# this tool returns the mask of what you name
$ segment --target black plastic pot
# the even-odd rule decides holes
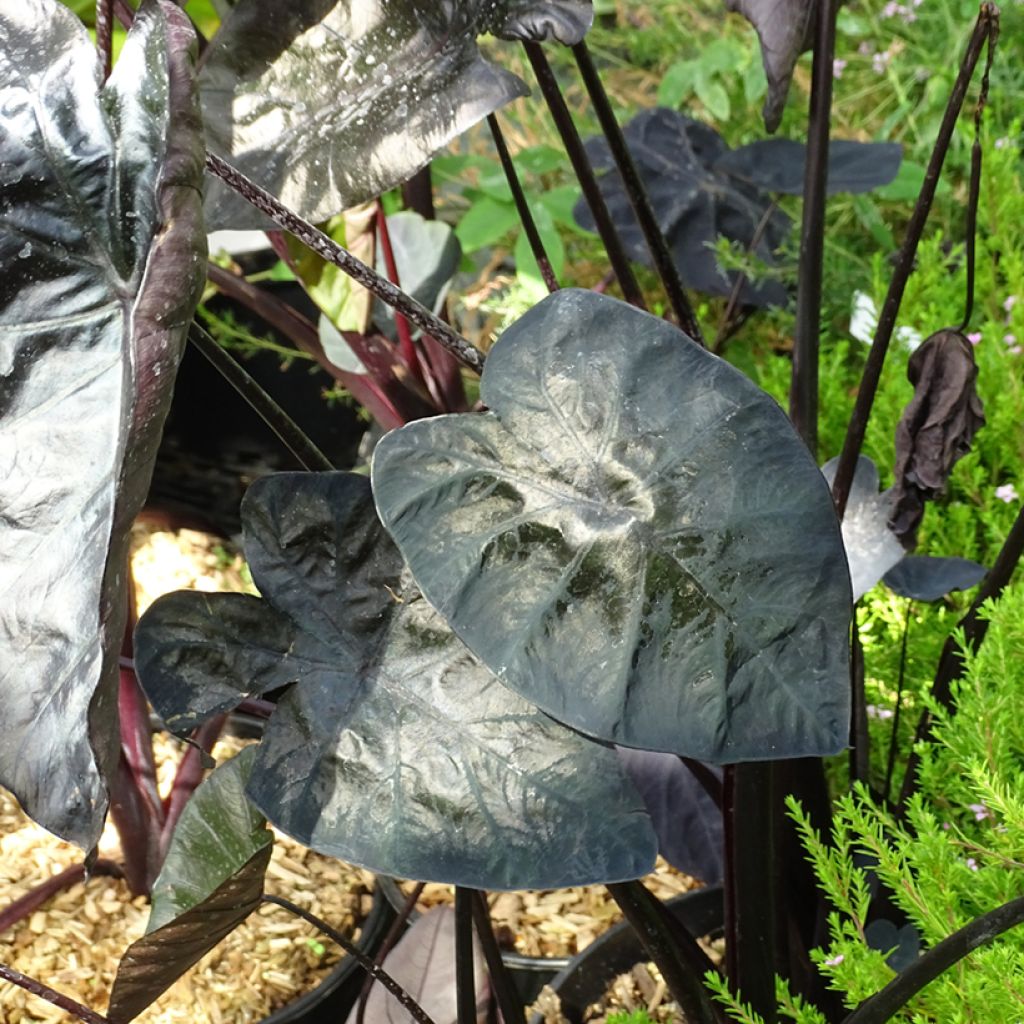
[[[503,952],[502,958],[524,1005],[528,1005],[533,1002],[543,986],[550,983],[557,974],[567,968],[572,961],[571,957],[532,957],[512,952]],[[378,878],[378,886],[397,914],[405,905],[405,897],[394,878]],[[418,917],[418,913],[414,912],[410,918],[410,922]]]
[[[262,1024],[343,1024],[359,995],[365,976],[364,970],[352,956],[345,956],[336,967],[319,985],[263,1019]],[[395,915],[391,902],[383,893],[378,880],[371,910],[362,928],[358,948],[369,957],[375,956]],[[331,940],[324,938],[325,943]]]
[[[647,959],[637,935],[626,922],[620,922],[573,958],[569,965],[550,981],[551,987],[560,998],[562,1014],[573,1024],[580,1024],[587,1007],[600,1001],[615,977],[631,970],[634,965]],[[695,938],[719,932],[723,925],[723,896],[721,887],[713,887],[682,894],[665,904],[682,926]],[[529,1024],[542,1024],[543,1017],[534,1014]]]

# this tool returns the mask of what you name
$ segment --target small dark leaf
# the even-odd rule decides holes
[[[911,546],[924,512],[924,503],[941,493],[956,461],[966,454],[975,433],[985,423],[982,405],[976,391],[977,368],[971,344],[961,332],[946,328],[930,336],[911,356],[908,365],[908,378],[914,386],[914,396],[905,408],[896,430],[896,457],[892,529],[906,546]]]
[[[659,107],[639,113],[624,128],[626,140],[649,194],[658,223],[670,245],[675,262],[686,285],[709,294],[728,296],[736,283],[738,272],[719,269],[713,248],[720,235],[750,252],[768,267],[790,228],[790,220],[773,206],[771,198],[745,182],[715,169],[729,151],[725,143],[714,129],[677,112]],[[587,151],[596,166],[607,171],[600,179],[601,189],[630,258],[651,266],[651,256],[620,177],[614,169],[610,149],[602,137],[588,140]],[[775,280],[768,280],[753,284],[747,279],[739,291],[739,301],[748,305],[784,305],[788,298],[785,288]],[[581,198],[574,211],[577,222],[588,231],[596,228],[589,206]]]
[[[854,601],[858,600],[881,580],[885,574],[905,557],[905,550],[889,526],[892,503],[892,491],[879,493],[879,477],[877,467],[867,456],[858,456],[842,526],[842,534],[851,576]],[[839,458],[828,461],[820,470],[831,488],[834,481]]]
[[[417,919],[384,960],[382,967],[415,1001],[435,1024],[457,1024],[458,1016],[455,953],[455,913],[450,907],[436,906]],[[372,987],[366,1006],[365,1020],[374,1024],[413,1024],[414,1018],[383,985],[377,984]],[[475,931],[473,937],[474,981],[478,1024],[483,1024],[487,1017],[489,987],[484,956]],[[354,1005],[345,1024],[357,1024],[360,1009]]]
[[[640,793],[653,821],[659,844],[659,852],[673,867],[710,885],[721,883],[723,876],[723,819],[720,809],[693,774],[675,754],[615,748],[629,777]],[[709,766],[709,770],[720,776],[720,771]]]
[[[197,788],[178,821],[163,867],[153,887],[151,915],[145,936],[130,945],[118,967],[107,1017],[115,1024],[132,1020],[259,906],[265,872],[272,852],[273,837],[263,818],[246,799],[245,790],[256,752],[250,747],[222,766]]]
[[[496,11],[485,23],[486,30],[504,39],[540,42],[551,37],[568,46],[578,44],[585,36],[593,21],[593,5],[591,0],[509,0],[503,5],[498,5]]]
[[[807,148],[804,143],[785,139],[769,139],[755,142],[730,151],[717,161],[715,167],[743,180],[753,186],[769,192],[797,195],[803,195]],[[890,183],[898,173],[902,156],[902,147],[897,143],[866,143],[849,140],[831,140],[829,146],[827,191],[829,195],[846,192],[863,193]]]
[[[414,0],[324,0],[241,0],[212,41],[200,79],[209,146],[306,219],[321,222],[406,180],[450,140],[504,104],[528,91],[520,78],[483,60],[475,39],[489,25],[507,18],[516,26],[516,0],[462,0],[458,3],[424,3]],[[263,227],[262,216],[219,181],[211,186],[206,208],[211,227]],[[560,10],[564,3],[537,4],[530,8]]]
[[[883,582],[898,595],[921,601],[937,601],[952,591],[972,588],[982,580],[987,570],[981,565],[968,559],[952,557],[907,556],[884,575]]]
[[[635,747],[667,750],[718,763],[837,752],[847,743],[849,689],[846,639],[850,605],[849,575],[828,487],[778,405],[739,372],[686,339],[676,328],[617,300],[580,290],[562,290],[545,299],[506,331],[488,356],[480,397],[491,412],[422,420],[386,435],[376,448],[371,475],[379,510],[427,598],[475,653],[508,685],[557,719],[600,739]]]
[[[920,937],[913,925],[908,924],[898,928],[893,922],[885,919],[877,919],[866,926],[864,932],[865,940],[869,948],[889,954],[886,959],[886,964],[894,971],[901,972],[917,959],[920,954]]]
[[[439,220],[429,221],[413,211],[403,211],[386,218],[401,288],[423,305],[437,313],[442,307],[451,281],[458,269],[462,256],[460,243],[451,227]],[[378,300],[373,305],[373,318],[376,325],[393,340],[397,340],[393,310]],[[377,268],[384,278],[388,275],[383,253],[377,252]]]
[[[725,0],[726,9],[739,13],[750,22],[757,32],[761,45],[762,59],[769,90],[762,110],[766,129],[773,133],[781,122],[785,102],[796,61],[801,53],[812,48],[815,4],[812,0]]]
[[[317,850],[389,874],[491,889],[544,888],[637,877],[652,868],[656,842],[641,801],[610,751],[559,725],[507,690],[468,652],[402,573],[402,558],[376,518],[368,481],[362,476],[339,474],[279,474],[252,485],[242,506],[247,559],[265,602],[222,595],[179,594],[152,605],[138,627],[141,680],[155,706],[172,721],[188,724],[226,705],[224,694],[234,688],[236,698],[292,682],[266,728],[247,793],[275,825]]]
[[[87,848],[99,839],[107,804],[105,777],[118,757],[117,678],[125,611],[124,570],[129,529],[145,498],[179,359],[203,279],[206,249],[199,202],[204,152],[193,87],[192,32],[188,18],[171,2],[148,0],[141,8],[111,77],[99,92],[95,47],[79,21],[56,1],[0,4],[0,266],[0,563],[0,691],[4,707],[0,731],[0,780],[42,826]]]

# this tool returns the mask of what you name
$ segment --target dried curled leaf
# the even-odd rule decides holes
[[[968,451],[974,435],[985,422],[983,408],[975,387],[977,368],[971,344],[959,330],[945,329],[932,334],[911,356],[908,367],[908,378],[914,386],[914,396],[906,407],[896,431],[896,454],[894,500],[891,527],[906,546],[910,546],[923,515],[925,501],[935,498],[943,489],[954,464]]]

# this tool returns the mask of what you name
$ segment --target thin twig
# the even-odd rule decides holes
[[[833,499],[840,519],[844,514],[858,456],[862,447],[875,396],[902,298],[914,265],[915,254],[934,198],[945,157],[972,77],[986,40],[995,40],[999,24],[999,9],[987,0],[982,5],[943,117],[920,192],[908,224],[906,236],[897,256],[893,273],[863,374],[833,483]]]
[[[492,989],[496,998],[502,1021],[521,1021],[525,1020],[523,1003],[513,982],[496,939],[485,894],[480,891],[473,891],[472,914],[487,966]]]
[[[534,42],[524,42],[524,48],[532,66],[539,86],[562,140],[584,195],[593,215],[597,228],[626,301],[642,309],[646,309],[646,304],[596,179],[593,169],[554,74],[540,45]]]
[[[208,169],[257,209],[264,213],[323,259],[338,267],[379,298],[432,336],[464,364],[477,372],[482,372],[485,357],[483,352],[462,337],[447,324],[305,220],[293,213],[275,197],[215,154],[207,153],[206,164]]]
[[[582,78],[622,180],[625,191],[643,234],[654,263],[680,327],[693,340],[704,346],[705,342],[693,308],[688,299],[679,271],[653,209],[649,195],[614,113],[609,99],[585,41],[571,47]]]
[[[520,221],[545,284],[549,292],[559,291],[559,285],[530,209],[513,161],[496,116],[491,113],[486,119],[515,204]]]
[[[0,977],[55,1005],[76,1017],[87,1024],[111,1024],[107,1018],[37,980],[29,977],[4,964],[0,964]]]
[[[285,898],[264,893],[261,898],[262,902],[272,904],[287,910],[311,924],[335,942],[359,963],[375,980],[379,981],[420,1024],[436,1024],[431,1018],[403,987],[399,985],[393,978],[345,936],[322,919]]]

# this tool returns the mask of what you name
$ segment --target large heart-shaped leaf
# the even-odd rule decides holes
[[[762,52],[762,60],[768,84],[768,90],[763,109],[763,118],[768,132],[774,132],[780,124],[793,71],[800,54],[811,47],[816,6],[813,0],[724,0],[727,10],[738,12],[750,22],[758,34]]]
[[[790,230],[791,220],[773,206],[771,197],[741,179],[718,170],[718,162],[730,152],[723,139],[710,127],[667,108],[654,108],[641,112],[624,127],[626,140],[651,199],[654,211],[685,285],[709,294],[729,296],[737,282],[737,272],[720,269],[713,248],[720,235],[743,247],[771,268],[775,253]],[[630,258],[651,265],[651,256],[618,171],[611,170],[613,163],[608,143],[601,137],[587,141],[587,150],[597,167],[606,171],[600,178],[601,189]],[[777,280],[768,279],[753,283],[747,280],[740,286],[739,301],[749,305],[784,305],[789,295]],[[578,223],[588,231],[596,228],[587,202],[580,200],[573,211]]]
[[[641,800],[618,766],[614,752],[559,725],[501,685],[468,651],[402,574],[402,559],[376,518],[367,479],[351,474],[279,474],[252,485],[242,507],[248,562],[265,601],[228,595],[176,594],[155,603],[141,621],[135,638],[138,666],[145,690],[159,712],[179,729],[227,705],[223,695],[233,687],[236,698],[291,683],[266,728],[247,792],[273,824],[315,849],[384,873],[492,889],[545,888],[639,876],[652,867],[657,845]]]
[[[0,779],[39,823],[67,839],[91,847],[100,834],[107,804],[104,775],[118,754],[117,675],[125,612],[124,584],[128,530],[145,498],[177,364],[203,279],[205,248],[199,199],[204,152],[193,89],[192,32],[187,17],[169,0],[146,0],[111,77],[98,92],[95,48],[80,22],[55,0],[27,0],[0,7],[0,262],[0,562]]]
[[[210,147],[280,198],[290,208],[311,221],[325,220],[406,180],[450,140],[504,104],[529,92],[520,78],[483,60],[475,38],[486,30],[517,38],[552,35],[575,43],[589,24],[590,4],[572,0],[461,0],[457,3],[410,0],[241,0],[213,41],[202,72],[202,96]],[[218,182],[211,187],[206,210],[214,227],[260,227],[265,222],[247,203]]]
[[[152,908],[146,934],[130,946],[118,966],[107,1017],[115,1024],[132,1020],[259,906],[265,872],[272,852],[273,838],[264,819],[246,799],[245,792],[256,751],[249,747],[215,771],[196,789],[181,815],[152,894]]]
[[[828,487],[779,407],[737,370],[700,348],[666,322],[608,297],[567,289],[546,298],[504,334],[487,358],[480,398],[492,412],[424,420],[390,433],[377,446],[372,473],[378,508],[424,593],[460,636],[508,685],[561,721],[592,735],[628,746],[666,750],[716,762],[834,753],[847,744],[849,576]]]

